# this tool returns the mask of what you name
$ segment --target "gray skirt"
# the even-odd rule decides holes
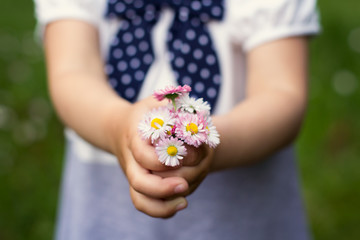
[[[164,220],[150,217],[136,210],[130,200],[128,183],[122,171],[118,165],[85,162],[80,160],[74,148],[74,144],[68,141],[56,234],[56,239],[61,240],[155,240],[170,239],[219,240],[234,239],[257,240],[306,240],[310,239],[306,222],[298,181],[297,170],[292,147],[288,148],[276,154],[272,157],[251,167],[239,168],[210,174],[193,194],[188,197],[188,208],[179,212],[172,218]]]

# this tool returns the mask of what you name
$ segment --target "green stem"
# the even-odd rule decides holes
[[[171,99],[173,107],[174,107],[174,111],[176,112],[177,108],[176,110],[176,106],[175,99]]]
[[[174,109],[176,112],[176,105],[175,100],[179,95],[176,93],[172,93],[174,94],[169,94],[165,96],[166,98],[171,100],[172,102],[173,107],[174,105]]]

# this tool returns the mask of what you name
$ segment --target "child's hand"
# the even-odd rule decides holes
[[[167,178],[163,178],[157,175],[152,174],[152,171],[162,171],[170,169],[159,162],[153,146],[148,142],[142,140],[139,136],[137,128],[139,122],[143,115],[151,109],[159,105],[159,102],[149,98],[129,106],[126,112],[118,113],[113,118],[109,133],[112,151],[117,157],[122,168],[128,180],[130,187],[130,194],[135,207],[139,210],[153,217],[170,217],[180,210],[186,207],[187,203],[186,199],[178,194],[189,191],[187,182],[184,178],[173,176]]]
[[[187,150],[188,154],[184,158],[182,162],[182,166],[181,168],[164,171],[152,172],[156,175],[164,178],[179,177],[184,178],[187,182],[189,186],[186,192],[179,194],[182,196],[186,196],[192,193],[197,188],[207,175],[209,173],[214,153],[214,150],[205,145],[203,145],[197,148],[191,146],[187,146]]]

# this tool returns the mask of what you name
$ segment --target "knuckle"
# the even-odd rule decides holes
[[[130,189],[131,197],[132,202],[135,208],[139,211],[144,212],[143,205],[141,200],[138,194],[139,193],[135,193],[137,192],[133,190],[135,189]]]
[[[141,211],[142,209],[141,205],[138,199],[139,198],[134,197],[136,198],[132,198],[132,201],[134,206],[137,210]]]
[[[133,193],[132,196],[132,201],[135,208],[136,209],[141,212],[151,216],[151,215],[145,204],[143,199],[140,197],[139,197],[138,193]]]
[[[132,186],[135,191],[139,192],[141,188],[141,181],[139,177],[136,177],[136,175],[133,175],[129,180],[130,185]]]
[[[133,204],[134,206],[137,210],[146,214],[148,214],[146,209],[144,205],[139,201],[137,200],[133,200]]]

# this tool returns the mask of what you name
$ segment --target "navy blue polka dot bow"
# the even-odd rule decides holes
[[[182,85],[186,84],[191,86],[193,90],[191,93],[193,97],[202,97],[214,108],[220,87],[221,74],[216,52],[207,27],[206,23],[212,20],[222,20],[224,13],[223,0],[203,0],[199,1],[181,0],[109,0],[108,3],[107,17],[112,18],[120,18],[123,20],[119,30],[110,48],[106,70],[111,85],[117,91],[119,95],[131,102],[136,100],[147,72],[154,59],[154,55],[151,40],[151,31],[159,18],[162,7],[169,7],[173,9],[175,13],[174,19],[167,36],[167,45],[170,57],[171,65],[178,83]]]

